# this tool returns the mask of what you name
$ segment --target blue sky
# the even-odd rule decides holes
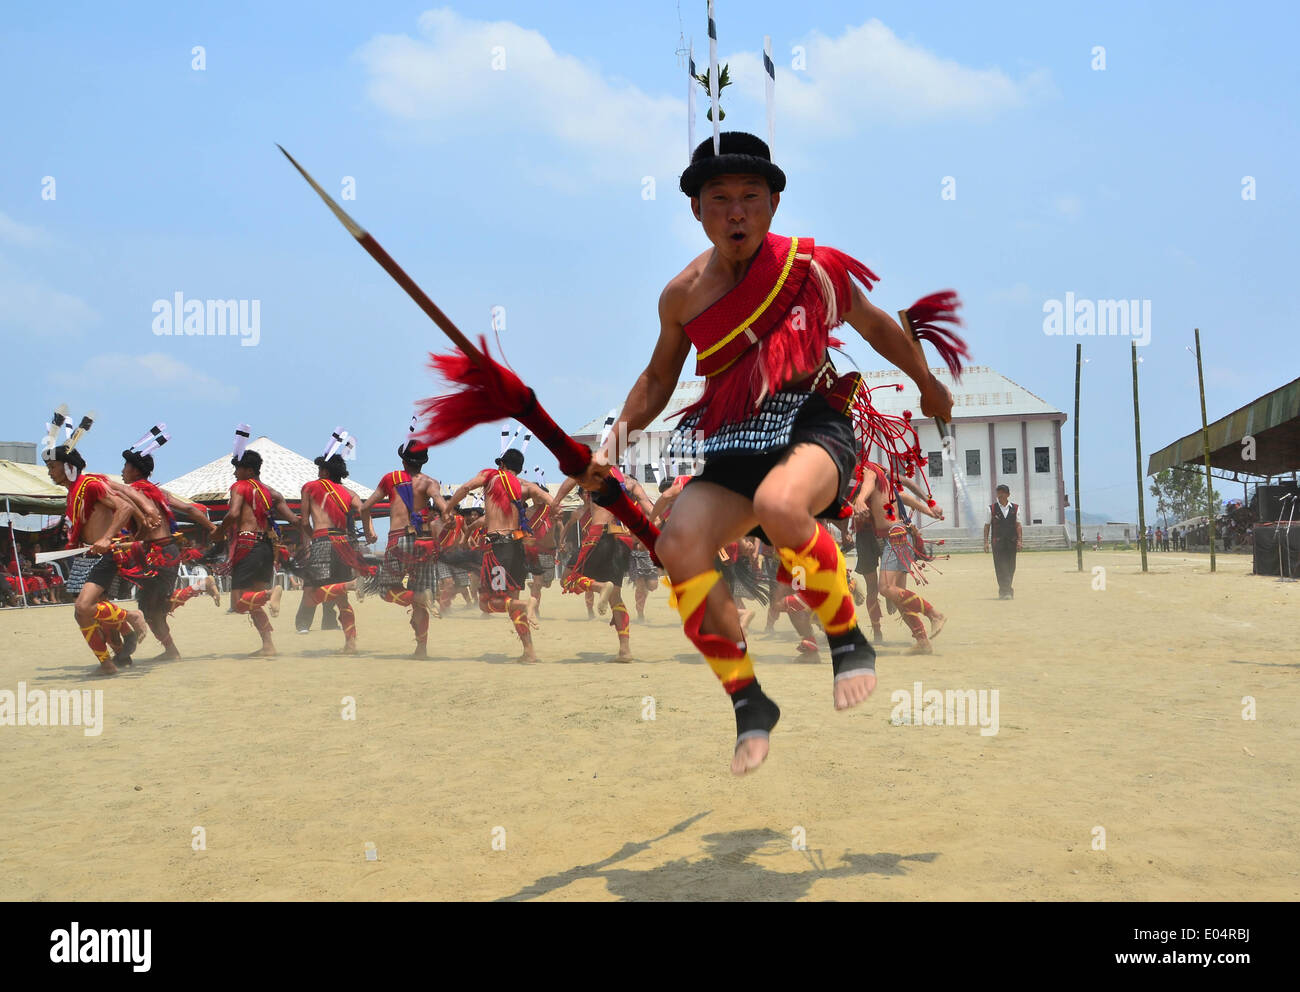
[[[94,466],[117,469],[117,453],[161,418],[175,436],[160,458],[160,482],[221,454],[238,421],[312,456],[339,423],[361,439],[354,476],[370,485],[390,466],[416,400],[439,390],[424,364],[442,336],[339,226],[273,147],[282,142],[329,191],[356,180],[350,210],[468,334],[488,331],[491,307],[505,306],[507,354],[560,423],[572,429],[620,403],[653,348],[661,286],[707,244],[675,184],[686,158],[685,83],[675,52],[683,30],[705,60],[704,2],[636,4],[70,4],[9,10],[0,37],[0,327],[8,362],[0,439],[34,440],[54,404],[100,413],[84,449]],[[725,93],[728,125],[765,130],[757,51],[770,33],[778,70],[775,156],[790,178],[773,229],[813,237],[863,259],[883,277],[872,298],[891,312],[943,287],[961,292],[975,363],[991,366],[1072,415],[1075,337],[1044,334],[1044,303],[1065,298],[1151,300],[1151,342],[1141,350],[1143,457],[1200,425],[1191,329],[1201,327],[1209,411],[1213,419],[1294,377],[1300,367],[1295,280],[1298,70],[1290,46],[1300,19],[1291,5],[1110,4],[1068,12],[1043,4],[789,3],[718,0],[720,51],[737,80]],[[1135,495],[1128,337],[1084,338],[1083,509],[1131,519]],[[154,335],[153,303],[184,298],[260,300],[260,340]],[[487,426],[434,453],[432,474],[458,482],[495,456],[499,427]],[[882,365],[860,340],[849,349],[863,369]],[[493,46],[504,48],[505,70],[492,70]],[[944,176],[955,179],[956,199],[941,197]],[[1256,199],[1242,199],[1245,176],[1254,177]],[[1072,465],[1071,424],[1066,425],[1063,457]],[[1105,46],[1105,70],[1094,69],[1094,46]]]

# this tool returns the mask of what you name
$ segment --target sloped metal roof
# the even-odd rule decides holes
[[[1215,469],[1257,477],[1269,477],[1300,470],[1300,377],[1211,423],[1208,427],[1211,466]],[[1147,476],[1180,465],[1204,466],[1204,443],[1202,431],[1198,429],[1151,455],[1148,461]],[[1253,453],[1244,440],[1248,436],[1254,438]],[[1248,461],[1244,456],[1252,453],[1255,457]]]

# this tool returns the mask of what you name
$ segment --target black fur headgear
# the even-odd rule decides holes
[[[698,197],[703,183],[718,176],[732,174],[761,176],[767,182],[772,193],[781,193],[786,187],[786,177],[783,171],[772,162],[768,144],[756,136],[745,132],[722,132],[719,137],[720,154],[714,155],[712,136],[708,138],[695,149],[689,166],[680,177],[680,188],[687,196]]]
[[[409,441],[397,449],[399,457],[403,462],[420,465],[426,464],[429,457],[427,448],[423,446],[417,446],[417,442]]]
[[[496,464],[516,474],[523,470],[524,463],[524,453],[518,449],[510,448],[500,458],[496,459]]]
[[[231,462],[233,467],[240,468],[246,468],[254,472],[254,474],[259,474],[262,463],[262,456],[257,452],[247,448],[238,459],[232,458]]]
[[[67,445],[60,445],[54,449],[52,456],[46,461],[55,461],[70,465],[77,469],[79,472],[85,469],[86,465],[84,458],[79,451],[75,450],[69,451]]]
[[[317,466],[325,468],[333,482],[340,482],[349,475],[343,456],[339,454],[334,454],[328,459],[318,455],[314,461]]]
[[[148,454],[143,455],[131,449],[122,451],[122,456],[125,462],[133,466],[147,479],[154,472],[155,464],[152,455]]]

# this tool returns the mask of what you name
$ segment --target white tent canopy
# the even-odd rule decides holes
[[[312,460],[278,444],[267,437],[263,436],[249,443],[247,448],[260,454],[263,460],[260,476],[261,481],[282,494],[287,501],[296,502],[304,484],[318,478],[319,470]],[[212,461],[161,485],[164,489],[181,498],[194,502],[225,502],[235,479],[229,451]],[[369,497],[372,490],[349,479],[344,480],[343,485],[363,500]]]

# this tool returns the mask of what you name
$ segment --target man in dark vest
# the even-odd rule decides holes
[[[1014,598],[1012,583],[1016,566],[1016,552],[1022,548],[1022,529],[1018,517],[1018,505],[1009,501],[1010,489],[1004,483],[996,489],[997,501],[990,506],[990,522],[984,525],[984,551],[990,551],[990,536],[992,540],[992,550],[999,589],[999,599]]]

